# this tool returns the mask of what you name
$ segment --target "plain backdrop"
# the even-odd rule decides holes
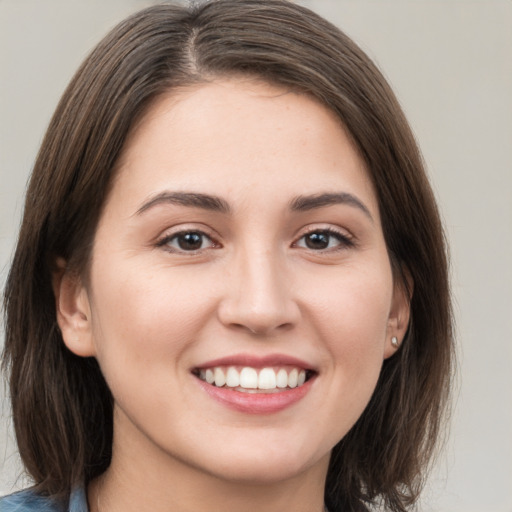
[[[305,0],[301,2],[326,17],[351,35],[376,61],[396,91],[421,146],[446,225],[451,248],[453,289],[455,298],[459,363],[451,436],[431,476],[419,509],[426,512],[512,512],[512,0],[457,1],[453,0]],[[126,15],[155,1],[127,0],[0,0],[0,284],[3,288],[19,224],[26,182],[47,123],[67,82],[86,54],[107,30]],[[0,397],[0,496],[25,485],[10,425],[9,406],[4,390]]]

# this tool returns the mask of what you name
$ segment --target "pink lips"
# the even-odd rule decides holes
[[[305,397],[310,390],[317,374],[308,363],[296,358],[281,354],[270,355],[262,357],[241,354],[208,361],[197,366],[193,371],[222,366],[230,366],[259,368],[285,366],[291,366],[314,372],[313,376],[302,385],[291,389],[285,389],[275,393],[249,392],[244,392],[231,388],[219,387],[209,384],[198,378],[197,381],[201,388],[212,398],[223,405],[240,412],[251,414],[269,414],[278,412],[291,406]]]
[[[304,361],[294,357],[282,354],[278,354],[263,356],[254,356],[243,354],[230,356],[209,361],[197,366],[198,369],[219,366],[247,366],[255,368],[260,368],[274,366],[296,366],[308,370],[314,370],[311,365]]]

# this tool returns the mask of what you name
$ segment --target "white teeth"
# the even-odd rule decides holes
[[[260,370],[250,367],[244,367],[240,372],[234,367],[214,367],[216,368],[201,369],[198,374],[199,378],[204,381],[217,387],[241,388],[253,390],[257,389],[264,390],[272,390],[298,387],[303,385],[306,381],[306,370],[303,369],[293,368],[288,372],[285,368],[281,368],[277,371],[273,368],[267,367]]]
[[[290,373],[288,376],[288,385],[290,388],[294,388],[297,387],[298,383],[298,370],[294,368]]]
[[[244,367],[240,373],[240,386],[247,389],[254,389],[258,388],[258,373],[254,368]]]
[[[222,387],[226,382],[226,378],[224,372],[221,368],[215,368],[214,372],[215,386],[220,387]]]
[[[276,379],[276,386],[279,388],[284,388],[288,387],[288,375],[285,369],[280,369],[277,374]]]
[[[275,371],[271,368],[265,368],[260,371],[258,379],[258,389],[276,389],[276,375]]]
[[[238,387],[240,384],[240,377],[239,373],[235,368],[231,367],[230,367],[227,372],[226,379],[226,385],[229,387]]]

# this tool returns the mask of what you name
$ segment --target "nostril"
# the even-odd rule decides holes
[[[293,324],[291,322],[287,322],[276,326],[264,324],[257,325],[253,324],[254,323],[245,325],[240,323],[233,323],[229,326],[240,331],[244,331],[254,336],[267,336],[273,332],[280,333],[288,330],[293,328]]]

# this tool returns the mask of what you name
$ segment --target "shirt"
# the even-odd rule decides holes
[[[0,512],[89,512],[85,491],[83,487],[77,487],[71,492],[69,502],[64,505],[57,503],[49,498],[37,494],[33,491],[29,490],[22,491],[0,498]],[[324,512],[329,512],[326,506]]]
[[[70,494],[69,502],[64,504],[56,502],[47,497],[41,496],[31,490],[26,490],[19,492],[0,498],[0,512],[88,512],[88,506],[85,491],[83,487],[77,487]]]

